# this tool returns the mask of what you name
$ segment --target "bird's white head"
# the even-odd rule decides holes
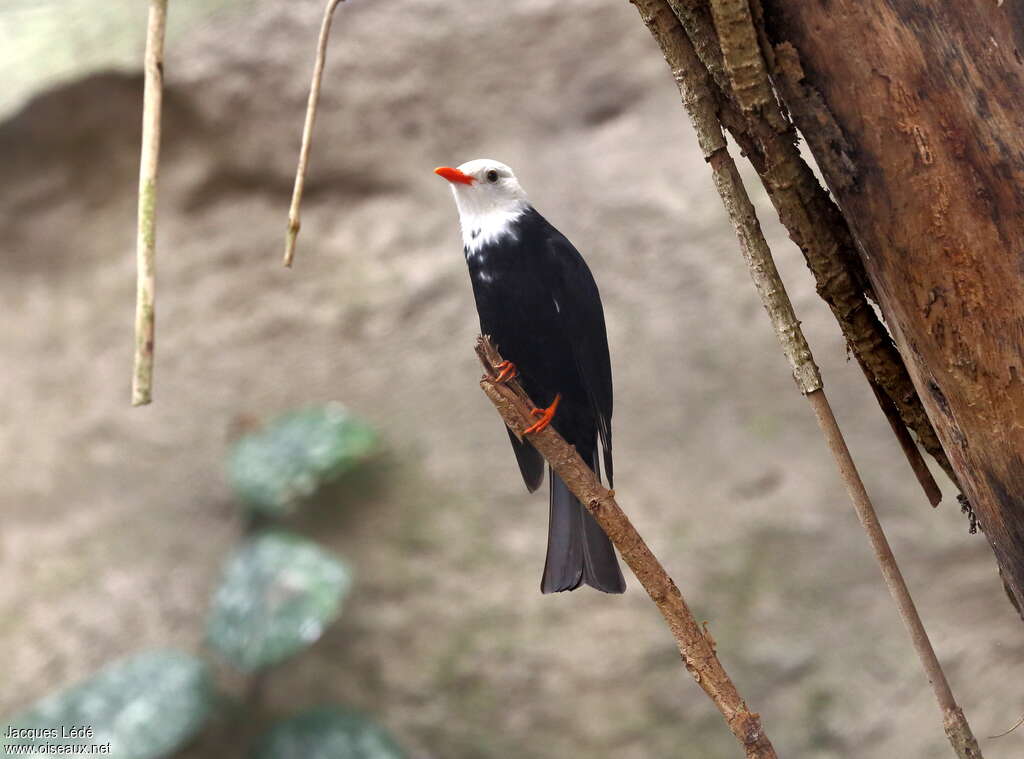
[[[514,232],[513,224],[530,206],[526,195],[510,167],[492,159],[477,159],[464,163],[457,168],[443,167],[436,168],[434,172],[450,182],[460,218],[464,244],[468,253],[472,254],[484,246]]]

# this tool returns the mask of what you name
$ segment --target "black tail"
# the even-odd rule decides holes
[[[593,517],[575,497],[557,475],[549,469],[550,509],[547,554],[541,585],[542,593],[549,593],[576,589],[584,583],[606,593],[624,593],[625,583],[611,542]]]

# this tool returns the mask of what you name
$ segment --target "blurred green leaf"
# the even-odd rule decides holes
[[[275,532],[261,535],[244,544],[228,561],[221,584],[214,597],[207,630],[208,641],[234,665],[244,671],[250,672],[285,659],[317,641],[328,624],[340,614],[341,604],[351,585],[351,576],[347,567],[315,544],[296,536]]]
[[[260,739],[251,755],[251,759],[403,759],[405,754],[386,731],[361,714],[336,707],[326,706],[309,710],[276,725]]]
[[[11,721],[10,728],[45,730],[35,738],[0,738],[5,753],[17,750],[5,747],[79,744],[110,747],[104,754],[122,759],[154,759],[170,755],[197,733],[206,721],[213,705],[214,693],[205,664],[199,658],[181,652],[168,650],[146,652],[112,663],[88,679],[70,688],[47,697]],[[9,726],[1,726],[0,737],[7,734]]]
[[[239,440],[231,451],[228,464],[230,482],[241,499],[253,509],[272,516],[282,516],[293,512],[300,503],[313,495],[322,487],[361,464],[376,449],[377,437],[372,428],[354,416],[340,404],[331,403],[298,410],[278,417],[261,430]]]

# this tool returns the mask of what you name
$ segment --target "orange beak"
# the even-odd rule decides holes
[[[475,181],[475,178],[462,172],[458,169],[449,167],[439,167],[434,170],[434,173],[442,177],[452,183],[460,183],[470,185]]]

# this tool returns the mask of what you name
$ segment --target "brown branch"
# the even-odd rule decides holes
[[[304,126],[295,183],[290,207],[285,251],[283,261],[284,267],[292,267],[297,237],[301,226],[300,217],[300,209],[304,188],[305,176],[307,171],[313,128],[316,116],[331,24],[336,6],[344,0],[328,0],[321,25]]]
[[[686,31],[699,59],[711,75],[717,88],[723,93],[729,93],[731,85],[729,81],[710,10],[706,0],[668,0],[668,3]]]
[[[876,557],[904,625],[934,693],[942,713],[942,725],[958,759],[981,759],[981,751],[963,711],[957,704],[931,641],[897,564],[888,540],[851,456],[842,432],[823,391],[819,391],[807,396],[830,451],[835,458],[848,493]]]
[[[713,76],[709,88],[721,123],[727,127],[757,171],[784,227],[803,253],[817,283],[817,292],[830,307],[850,348],[874,391],[880,388],[898,410],[903,425],[912,430],[926,449],[956,484],[955,474],[926,414],[901,357],[886,330],[864,295],[870,287],[858,261],[855,243],[845,219],[797,151],[795,131],[775,101],[746,0],[723,0],[712,5],[714,16],[705,0],[668,0],[674,12],[683,25],[700,60]],[[896,434],[920,483],[930,502],[939,488],[927,468],[919,465],[917,456],[906,445],[906,435]]]
[[[813,361],[759,225],[754,209],[726,145],[720,122],[716,116],[712,78],[697,56],[693,46],[665,0],[633,0],[646,24],[659,44],[676,81],[702,150],[712,170],[715,183],[737,235],[744,258],[785,352],[790,355],[794,341],[806,349],[806,362],[813,367]],[[981,754],[966,719],[955,700],[835,418],[818,378],[817,386],[808,386],[799,372],[794,371],[798,386],[811,405],[855,509],[868,537],[883,576],[911,638],[912,643],[942,711],[945,732],[960,759],[980,759]]]
[[[820,391],[808,396],[820,427],[834,457],[858,516],[868,537],[882,573],[942,712],[944,730],[957,756],[961,759],[982,759],[982,754],[964,714],[955,699],[876,514],[824,392]]]
[[[728,75],[732,95],[745,114],[759,114],[777,132],[789,132],[789,125],[776,104],[774,93],[765,68],[752,19],[748,0],[710,0],[711,13],[725,69]]]
[[[150,0],[144,68],[145,72],[137,222],[137,288],[135,326],[135,345],[132,387],[132,406],[150,404],[152,397],[152,382],[155,334],[155,242],[157,179],[159,162],[163,76],[163,54],[168,0]]]
[[[874,382],[868,377],[868,382],[881,409],[889,422],[891,428],[926,495],[930,504],[933,508],[938,506],[941,501],[942,494],[917,446],[911,436],[891,398]]]
[[[678,588],[617,503],[614,492],[605,488],[572,446],[567,443],[551,425],[528,438],[570,490],[597,520],[666,620],[688,671],[716,705],[734,735],[743,746],[748,758],[769,759],[777,756],[761,725],[759,715],[750,711],[717,657],[714,640],[704,627],[696,621]],[[476,351],[486,372],[481,381],[481,387],[511,430],[522,439],[524,429],[537,420],[531,414],[534,405],[517,381],[495,383],[496,369],[503,360],[486,336],[477,340]]]

